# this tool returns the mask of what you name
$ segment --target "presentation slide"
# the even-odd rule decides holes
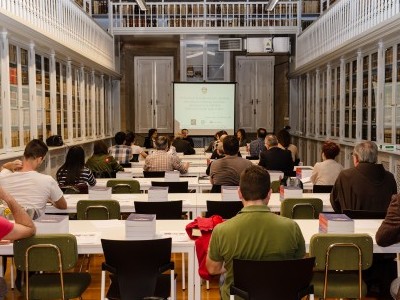
[[[219,130],[226,130],[229,134],[233,134],[235,121],[234,115],[235,101],[235,83],[174,83],[174,125],[175,133],[185,128],[189,130],[189,135],[213,135]]]

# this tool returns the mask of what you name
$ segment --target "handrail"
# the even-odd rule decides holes
[[[398,0],[364,0],[360,1],[348,0],[342,0],[336,2],[316,21],[300,34],[297,39],[296,64],[297,69],[341,47],[353,39],[360,37],[368,31],[379,27],[384,22],[394,18],[400,18],[400,5]]]
[[[73,1],[67,0],[26,0],[22,1],[8,0],[0,0],[0,14],[24,25],[35,31],[92,60],[111,70],[115,71],[114,60],[114,46],[113,37],[105,31]]]

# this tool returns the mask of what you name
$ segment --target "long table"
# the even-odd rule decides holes
[[[168,201],[179,200],[183,200],[183,210],[190,212],[192,217],[201,216],[207,209],[206,204],[207,200],[217,201],[221,201],[221,193],[172,193],[168,194]],[[111,199],[119,201],[121,208],[121,212],[129,213],[130,212],[134,212],[134,201],[148,201],[148,194],[112,194]],[[46,207],[46,213],[76,213],[76,205],[79,200],[89,200],[88,194],[69,194],[64,196],[67,202],[67,210],[61,210],[56,208],[49,203]],[[323,202],[323,211],[328,212],[332,212],[333,210],[329,198],[329,193],[303,193],[303,198],[320,198]],[[271,197],[268,205],[273,212],[280,212],[281,201],[279,193],[272,193]]]

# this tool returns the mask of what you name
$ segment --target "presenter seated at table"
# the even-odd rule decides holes
[[[245,207],[236,216],[220,224],[214,228],[211,238],[205,266],[210,274],[221,274],[220,282],[223,281],[221,288],[221,298],[224,300],[229,300],[229,289],[233,281],[233,259],[262,260],[278,260],[303,258],[305,254],[305,242],[301,231],[297,223],[290,219],[282,217],[271,212],[267,206],[271,194],[270,185],[270,178],[268,173],[263,167],[252,165],[241,173],[240,180],[239,196]]]
[[[322,162],[317,162],[314,166],[312,174],[309,180],[315,185],[333,186],[336,180],[340,173],[343,169],[343,166],[334,159],[340,154],[340,149],[339,145],[332,141],[325,141],[322,147],[322,151],[321,155],[322,159]]]
[[[156,138],[155,144],[156,150],[151,154],[146,157],[145,163],[143,169],[145,171],[169,171],[178,170],[182,174],[187,173],[189,166],[189,162],[183,163],[177,155],[172,155],[168,153],[169,145],[169,141],[168,137],[164,136],[160,136]]]
[[[189,142],[189,144],[190,144],[193,149],[194,147],[194,143],[193,139],[189,136],[189,132],[188,129],[182,129],[181,131],[181,135],[183,140]],[[178,152],[180,152],[179,150]]]
[[[144,147],[147,148],[155,148],[155,146],[154,144],[158,134],[157,129],[153,128],[152,128],[148,130],[148,135],[149,136],[145,137],[144,143]]]

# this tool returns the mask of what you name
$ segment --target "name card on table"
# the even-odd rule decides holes
[[[338,214],[320,213],[319,216],[319,232],[326,233],[354,233],[354,220],[350,219],[347,215],[343,214]]]
[[[128,172],[120,171],[116,173],[116,178],[119,179],[131,179],[133,178],[133,174],[132,172]]]
[[[166,171],[165,174],[165,181],[170,182],[176,182],[180,181],[180,172],[178,171]]]
[[[222,201],[240,201],[240,199],[238,193],[238,186],[222,186],[221,189],[221,197]]]
[[[161,202],[168,201],[168,187],[151,186],[148,191],[148,201],[151,202]]]
[[[112,188],[110,187],[103,187],[95,186],[93,187],[89,187],[88,192],[88,199],[91,200],[104,200],[111,199],[112,192]]]
[[[156,234],[156,214],[139,214],[131,213],[125,222],[125,231],[127,239],[136,239],[140,240],[149,239],[153,239]]]
[[[61,215],[45,215],[45,214],[34,220],[34,223],[36,227],[36,234],[43,234],[64,233],[69,233],[69,216]]]
[[[285,186],[281,185],[280,188],[280,199],[281,201],[288,198],[302,198],[303,196],[303,191],[301,188],[294,186]]]

